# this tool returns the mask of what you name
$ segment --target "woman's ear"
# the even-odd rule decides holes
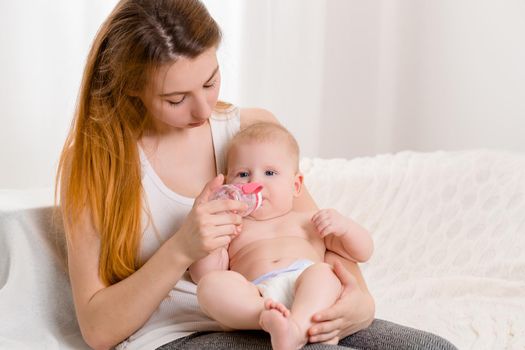
[[[299,196],[302,190],[303,185],[303,181],[304,177],[302,173],[298,172],[295,176],[294,183],[294,196],[297,197]]]
[[[140,91],[131,90],[127,90],[126,94],[131,97],[140,98],[142,97]]]
[[[129,83],[125,88],[125,94],[128,96],[143,99],[141,98],[145,97],[145,93],[148,92],[149,86],[145,86],[144,84],[139,84],[136,80],[135,82]]]

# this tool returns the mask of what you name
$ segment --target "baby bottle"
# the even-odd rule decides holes
[[[262,202],[262,196],[261,191],[263,187],[260,183],[252,182],[254,183],[236,184],[227,184],[220,187],[215,191],[214,191],[210,197],[210,200],[219,199],[231,199],[238,200],[248,205],[248,208],[244,211],[238,214],[244,217],[249,215],[261,206]]]

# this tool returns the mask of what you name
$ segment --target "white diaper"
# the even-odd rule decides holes
[[[281,303],[290,309],[294,299],[295,289],[295,283],[300,274],[308,267],[314,264],[312,261],[305,259],[297,261],[285,268],[272,271],[261,276],[252,282],[257,286],[257,287],[264,299],[270,298]]]

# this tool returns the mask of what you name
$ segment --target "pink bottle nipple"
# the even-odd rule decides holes
[[[242,188],[244,194],[256,194],[260,192],[263,188],[262,184],[255,182],[251,183],[244,184],[241,186],[241,190]]]

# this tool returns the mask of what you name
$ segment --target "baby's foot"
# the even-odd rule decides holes
[[[269,299],[264,302],[265,310],[261,313],[259,323],[262,329],[268,332],[271,336],[271,341],[273,350],[293,350],[298,349],[305,345],[307,340],[305,332],[301,332],[300,328],[292,318],[290,318],[290,311],[281,303]]]
[[[266,310],[270,310],[274,309],[280,312],[281,312],[284,317],[288,317],[290,314],[290,312],[287,307],[283,304],[279,302],[277,302],[271,299],[266,299],[264,302],[264,306]]]

